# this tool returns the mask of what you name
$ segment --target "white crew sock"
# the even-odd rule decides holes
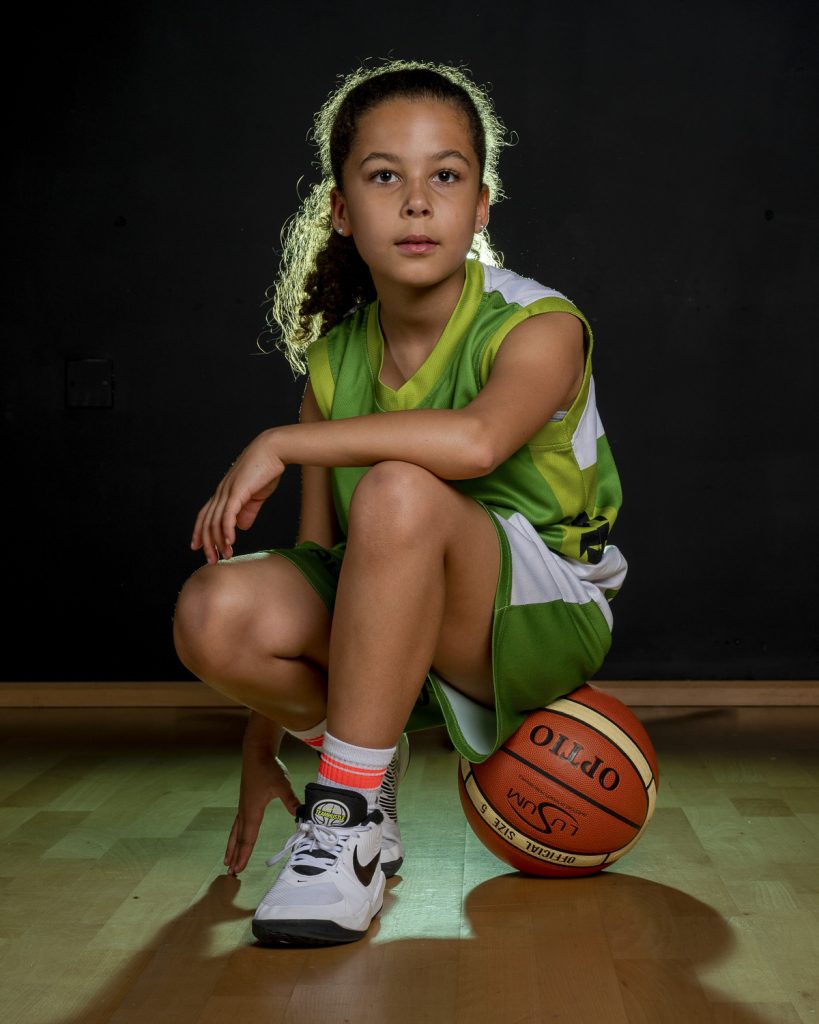
[[[342,741],[325,731],[317,782],[325,785],[355,790],[361,793],[366,799],[370,809],[377,807],[379,793],[383,777],[395,751],[395,747],[376,749],[356,746]]]
[[[308,730],[299,731],[288,729],[284,731],[305,743],[320,752],[322,748],[324,737],[326,730],[326,718]]]

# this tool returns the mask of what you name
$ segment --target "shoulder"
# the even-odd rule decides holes
[[[309,366],[317,362],[323,362],[327,360],[329,353],[343,349],[351,340],[366,334],[370,304],[350,312],[347,316],[325,333],[310,343],[306,352],[306,358]]]
[[[507,269],[484,265],[484,291],[489,307],[502,305],[503,313],[493,330],[481,355],[479,370],[481,386],[485,386],[496,359],[502,348],[513,349],[522,346],[536,348],[546,342],[552,342],[571,351],[583,350],[584,339],[589,352],[591,344],[591,328],[583,313],[565,293]]]
[[[484,293],[499,295],[507,304],[520,308],[526,308],[545,300],[556,300],[574,305],[565,294],[552,287],[546,286],[531,278],[525,277],[509,269],[483,264],[484,286]]]
[[[306,359],[309,378],[319,408],[325,419],[330,418],[336,384],[341,366],[348,360],[359,361],[365,357],[367,326],[371,304],[353,311],[326,333],[311,343],[306,352]]]

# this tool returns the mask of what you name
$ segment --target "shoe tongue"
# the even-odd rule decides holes
[[[350,828],[363,822],[368,813],[367,800],[357,791],[326,786],[319,783],[311,783],[306,786],[305,807],[305,819],[326,827]]]

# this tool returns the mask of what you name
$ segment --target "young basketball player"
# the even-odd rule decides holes
[[[320,110],[313,128],[324,175],[284,234],[285,250],[270,312],[291,367],[308,375],[299,422],[266,430],[248,444],[197,515],[191,544],[207,558],[180,593],[173,630],[180,659],[201,679],[251,709],[244,745],[240,805],[225,857],[230,872],[246,866],[267,802],[280,797],[298,824],[280,857],[288,860],[255,912],[253,932],[262,943],[331,944],[362,938],[382,904],[386,876],[398,870],[404,852],[395,812],[395,791],[406,761],[406,745],[398,742],[423,703],[439,708],[456,749],[473,762],[483,761],[520,725],[526,712],[580,686],[598,670],[611,644],[610,599],[623,582],[627,563],[607,539],[621,503],[620,483],[597,411],[591,368],[593,336],[586,318],[565,295],[499,267],[485,232],[491,203],[501,195],[496,165],[505,132],[486,94],[460,69],[420,62],[392,61],[349,74]],[[302,504],[297,547],[234,557],[237,529],[248,530],[289,464],[302,466]],[[275,756],[284,729],[320,750],[317,778],[299,802]]]

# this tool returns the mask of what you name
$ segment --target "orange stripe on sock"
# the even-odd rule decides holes
[[[377,768],[373,769],[360,766],[353,766],[327,757],[323,752],[319,768],[319,774],[330,781],[355,788],[374,789],[379,787],[386,770]]]
[[[310,746],[314,748],[321,748],[324,738],[323,734],[316,737],[303,739],[303,742]]]
[[[377,776],[385,774],[386,769],[383,768],[352,764],[333,757],[326,752],[322,753],[321,763],[333,766],[337,768],[346,769],[364,776]]]

